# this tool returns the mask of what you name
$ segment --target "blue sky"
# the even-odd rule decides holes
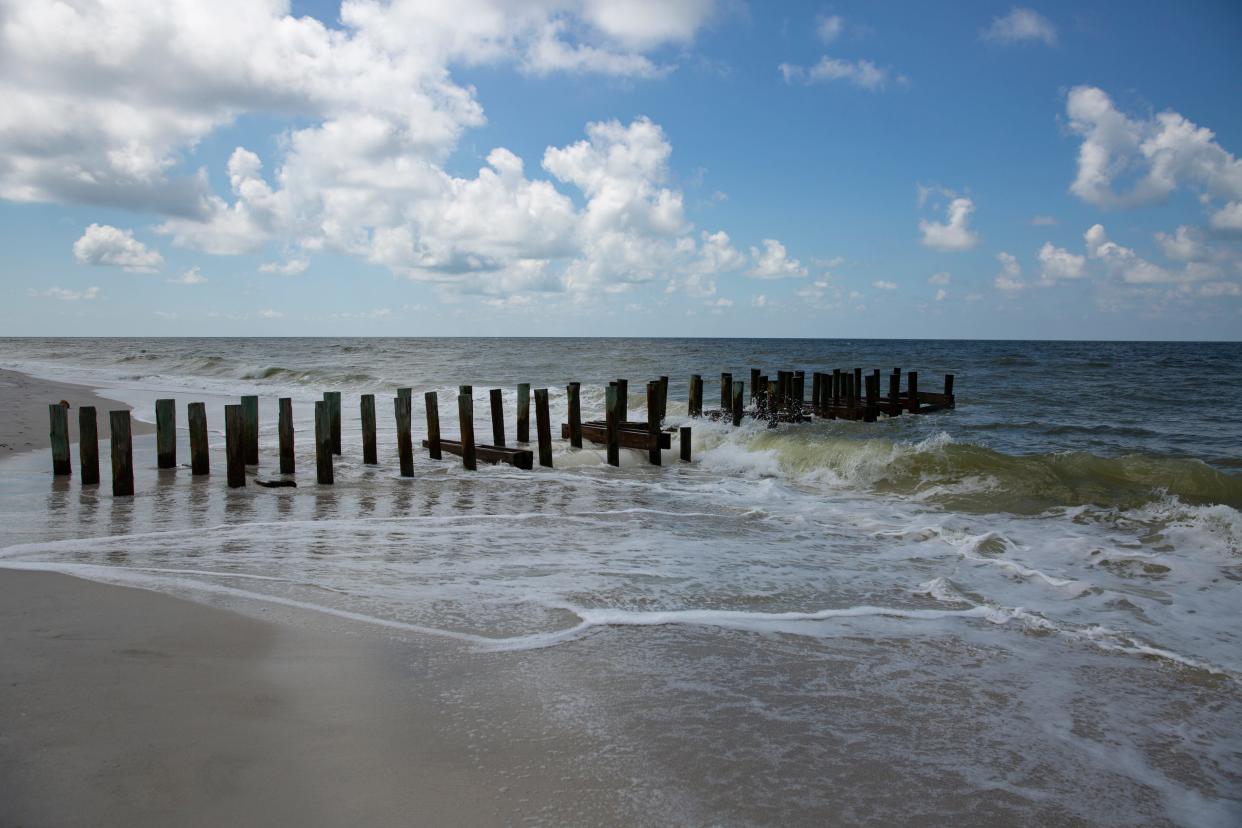
[[[282,3],[278,0],[82,3],[62,8],[24,0],[0,0],[0,82],[9,105],[0,117],[0,226],[6,299],[0,317],[5,334],[170,335],[613,335],[1238,339],[1242,328],[1242,53],[1242,7],[1234,3],[751,3],[705,0],[539,0],[519,5],[495,0]]]

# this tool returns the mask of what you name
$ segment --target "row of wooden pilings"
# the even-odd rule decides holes
[[[584,432],[592,441],[605,444],[608,464],[620,466],[620,447],[647,448],[650,464],[661,465],[661,448],[670,442],[660,427],[667,408],[667,376],[647,384],[647,422],[628,422],[628,381],[621,379],[607,386],[605,420],[584,423],[581,418],[580,382],[567,385],[568,420],[561,433],[573,448],[582,448]],[[422,444],[433,460],[447,452],[461,457],[464,469],[475,470],[478,462],[505,463],[528,470],[534,466],[531,450],[507,446],[501,388],[489,391],[493,443],[480,445],[475,439],[473,388],[462,384],[458,392],[459,441],[441,437],[437,392],[426,392],[427,437]],[[228,487],[246,486],[246,467],[259,465],[259,397],[242,396],[239,404],[225,406],[225,450]],[[333,456],[342,454],[342,393],[327,391],[314,407],[314,436],[317,483],[334,484]],[[131,496],[134,492],[131,411],[109,411],[113,496]],[[97,411],[92,405],[78,408],[81,485],[97,485],[100,480]],[[400,473],[405,478],[414,476],[412,432],[412,388],[400,388],[393,399]],[[160,469],[177,467],[175,399],[158,399],[155,404],[157,464]],[[192,475],[211,474],[205,403],[195,401],[187,406]],[[53,474],[71,475],[68,410],[64,404],[49,405]],[[282,476],[296,473],[292,398],[278,399],[279,470]],[[547,388],[534,390],[538,455],[540,466],[552,467],[552,437]],[[360,395],[363,464],[378,465],[375,394]],[[531,387],[521,383],[517,389],[516,443],[529,444]],[[687,463],[691,458],[691,428],[680,427],[680,458]],[[291,480],[255,481],[264,486],[294,485]]]

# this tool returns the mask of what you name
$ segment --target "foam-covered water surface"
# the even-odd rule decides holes
[[[136,441],[137,494],[131,502],[52,477],[45,453],[18,456],[0,464],[0,565],[54,568],[229,604],[258,598],[463,642],[476,657],[513,661],[513,680],[541,695],[553,715],[611,734],[619,757],[645,785],[683,786],[724,822],[883,821],[1231,825],[1242,816],[1242,489],[1237,452],[1242,430],[1213,396],[1237,385],[1238,346],[966,343],[531,341],[272,341],[232,347],[221,340],[108,342],[91,353],[76,341],[3,341],[0,364],[91,383],[146,410],[157,395],[208,401],[215,475],[194,480],[187,469],[155,470],[154,437]],[[423,437],[422,391],[441,390],[445,437],[457,431],[447,403],[459,382],[474,382],[478,435],[489,435],[486,389],[503,386],[512,441],[516,381],[551,385],[554,428],[563,420],[565,382],[582,381],[584,417],[598,416],[606,379],[626,375],[637,419],[642,380],[670,375],[669,425],[692,424],[695,462],[678,464],[676,445],[654,469],[640,452],[623,451],[622,469],[606,467],[602,451],[555,443],[554,469],[462,471],[456,458],[416,456],[414,478],[398,477],[390,399],[397,384],[415,388],[415,441]],[[957,372],[958,410],[868,424],[832,422],[774,428],[748,421],[739,429],[684,418],[685,379],[729,369],[745,379],[750,364],[768,368],[911,367],[929,389],[938,370]],[[223,484],[222,405],[244,391],[262,392],[260,476],[275,475],[275,396],[293,394],[299,435],[299,488],[227,490]],[[344,444],[332,488],[315,486],[307,404],[329,387],[346,391]],[[1108,406],[1138,359],[1171,379],[1139,408]],[[355,394],[380,394],[380,467],[362,465]],[[1191,366],[1201,378],[1233,359],[1232,369],[1185,407]]]

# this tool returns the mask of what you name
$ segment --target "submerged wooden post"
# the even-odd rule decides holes
[[[109,411],[109,421],[111,436],[112,488],[114,497],[130,496],[134,495],[134,484],[132,454],[132,439],[130,410]]]
[[[244,463],[251,465],[257,465],[259,461],[258,434],[259,428],[259,418],[258,397],[254,395],[241,396],[241,404],[243,415],[241,439],[242,439]]]
[[[342,455],[342,397],[341,392],[325,392],[324,399],[327,405],[329,419],[331,454]]]
[[[530,401],[530,383],[520,383],[517,388],[516,435],[516,442],[521,443],[529,443]]]
[[[245,405],[225,405],[226,468],[227,472],[227,484],[229,488],[245,487],[245,468],[246,464],[245,449],[246,426]]]
[[[397,433],[400,473],[401,477],[412,477],[414,473],[413,447],[411,434],[412,402],[412,397],[398,395],[394,400],[394,410]]]
[[[550,419],[548,393],[548,389],[535,389],[536,422],[537,432],[539,465],[551,468],[553,464],[552,453]]]
[[[94,406],[80,406],[79,411],[79,433],[81,480],[82,485],[96,485],[100,482],[97,414]]]
[[[617,384],[610,384],[606,391],[606,426],[607,448],[607,461],[610,466],[619,466],[619,438],[618,431],[619,393]]]
[[[476,470],[477,466],[473,416],[473,400],[472,395],[465,393],[459,393],[459,426],[461,438],[463,467],[468,470]]]
[[[157,399],[155,403],[157,448],[157,468],[164,469],[176,467],[176,432],[175,399]]]
[[[334,485],[332,426],[333,422],[333,407],[330,399],[315,401],[315,436],[317,479],[317,483],[323,485]]]
[[[649,464],[660,466],[662,461],[659,441],[660,433],[660,427],[658,415],[660,390],[658,382],[647,382],[647,412],[648,418],[647,427]]]
[[[575,448],[582,448],[582,433],[580,399],[580,382],[571,382],[567,387],[567,402],[570,438],[571,446]]]
[[[688,415],[694,417],[702,416],[702,402],[703,382],[700,374],[695,374],[690,377],[688,399]]]
[[[294,445],[295,437],[292,408],[292,399],[288,397],[278,399],[279,414],[278,419],[279,453],[280,473],[285,474],[294,474],[296,470]]]
[[[681,426],[679,432],[679,439],[680,459],[684,462],[691,462],[691,426]]]
[[[734,427],[740,426],[742,417],[744,412],[744,402],[743,404],[745,382],[738,381],[731,384],[732,399],[731,403],[732,421]]]
[[[950,407],[954,407],[954,374],[950,373],[944,374],[944,394]]]
[[[492,446],[505,447],[505,436],[503,404],[503,398],[501,389],[490,389],[489,396],[491,421],[493,436]]]
[[[441,459],[440,432],[438,410],[438,399],[437,392],[425,392],[425,404],[428,435],[427,439],[429,455],[432,459]]]
[[[50,437],[54,475],[59,476],[71,475],[71,467],[68,425],[68,409],[62,405],[57,403],[49,405]]]
[[[187,411],[192,475],[196,476],[210,474],[210,459],[205,404],[201,402],[196,402],[188,404]]]
[[[728,372],[722,372],[720,380],[720,409],[723,416],[731,412],[733,396],[732,391],[732,375]]]
[[[363,464],[368,465],[378,465],[378,459],[376,439],[376,421],[375,398],[373,394],[363,394],[360,399],[360,413],[363,449]]]
[[[660,394],[660,414],[659,418],[661,422],[666,418],[667,410],[668,376],[659,376]]]
[[[628,421],[629,408],[628,403],[628,379],[616,379],[617,395],[617,411],[618,423],[620,423]]]
[[[918,393],[918,373],[915,371],[910,371],[907,376],[908,382],[909,409],[912,413],[918,413],[920,408]]]

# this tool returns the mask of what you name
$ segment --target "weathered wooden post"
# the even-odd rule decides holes
[[[438,397],[437,392],[425,392],[425,404],[428,435],[427,439],[429,456],[433,459],[441,460],[440,432],[438,410]]]
[[[192,476],[206,475],[210,474],[210,458],[205,404],[201,402],[195,402],[188,405],[187,410]]]
[[[865,390],[866,402],[864,412],[864,422],[874,422],[877,420],[879,391],[879,374],[878,370],[873,373],[869,374],[865,377],[866,391]]]
[[[918,373],[915,371],[910,371],[907,376],[908,380],[908,389],[909,405],[908,410],[913,413],[918,413],[920,409],[920,405],[918,395]]]
[[[157,448],[157,467],[161,469],[176,468],[176,432],[175,399],[157,399],[155,403]]]
[[[732,392],[732,375],[728,372],[722,372],[720,380],[720,408],[722,417],[726,416],[731,412],[733,395]]]
[[[292,407],[292,399],[288,397],[278,399],[279,414],[278,419],[279,454],[280,471],[283,474],[292,474],[296,473],[295,454],[295,436]]]
[[[744,410],[744,389],[745,383],[740,380],[731,384],[732,399],[731,403],[732,423],[734,427],[740,426]]]
[[[132,454],[132,438],[130,410],[109,411],[109,423],[111,435],[112,489],[114,497],[130,496],[134,495],[134,484]]]
[[[476,470],[477,466],[473,416],[473,400],[472,395],[465,393],[459,393],[459,426],[461,437],[463,467],[468,470]]]
[[[775,404],[775,408],[778,418],[787,413],[788,406],[788,402],[790,395],[790,376],[788,371],[778,370],[776,385]]]
[[[759,385],[760,382],[761,370],[757,368],[750,368],[750,402],[756,403],[761,393]]]
[[[954,390],[954,374],[948,373],[944,375],[944,394],[946,398],[946,403],[950,408],[955,407]]]
[[[661,424],[666,417],[667,411],[668,381],[669,377],[663,375],[659,377],[660,393],[660,417],[659,417]]]
[[[400,473],[401,477],[412,477],[414,473],[413,447],[411,433],[412,407],[412,397],[399,395],[394,400],[394,410],[397,433]]]
[[[691,426],[681,426],[679,432],[679,437],[680,459],[684,462],[691,462]]]
[[[537,432],[539,464],[545,467],[553,467],[552,453],[548,389],[535,389],[536,422]]]
[[[81,479],[82,485],[98,485],[100,481],[97,413],[94,406],[80,406],[79,411],[79,432]]]
[[[859,366],[853,369],[853,389],[857,399],[863,396],[862,370]]]
[[[820,398],[821,376],[821,372],[813,372],[812,377],[811,411],[814,416],[819,416],[820,412]]]
[[[688,415],[694,417],[699,417],[702,413],[702,402],[703,382],[700,374],[695,374],[690,377],[688,399]]]
[[[259,428],[259,416],[258,397],[254,395],[241,396],[241,404],[243,416],[241,437],[242,441],[244,462],[249,465],[257,465],[259,461],[258,434]]]
[[[341,392],[324,392],[324,399],[327,404],[330,430],[329,434],[332,455],[342,455],[342,397]]]
[[[59,476],[71,475],[71,467],[68,425],[68,410],[63,404],[49,404],[50,436],[54,475]]]
[[[619,466],[619,437],[618,433],[619,419],[619,392],[618,387],[615,383],[609,385],[606,391],[606,426],[607,448],[607,461],[610,466]]]
[[[567,387],[567,402],[570,438],[571,446],[575,448],[582,448],[582,433],[580,399],[580,382],[571,382]]]
[[[363,446],[363,463],[367,465],[378,465],[378,459],[376,433],[376,421],[375,398],[373,394],[363,394],[360,399],[360,410]]]
[[[399,398],[403,397],[411,399],[411,412],[412,410],[412,388],[408,387],[401,387],[397,389],[397,397]]]
[[[520,383],[517,388],[516,435],[516,442],[521,443],[529,443],[530,403],[530,383]]]
[[[758,411],[763,415],[768,415],[769,407],[768,389],[769,385],[767,376],[761,374],[758,378],[758,389],[753,389],[754,394]]]
[[[842,374],[843,394],[845,405],[849,412],[849,418],[854,419],[854,409],[856,406],[856,400],[853,380],[854,378],[853,374],[847,373]]]
[[[839,406],[842,398],[842,373],[840,369],[833,369],[832,380],[832,406]]]
[[[229,488],[245,487],[246,483],[245,474],[246,458],[245,454],[246,420],[245,405],[225,405],[226,466],[227,472],[227,484]]]
[[[489,393],[490,412],[494,447],[505,447],[505,435],[502,389],[491,389]]]
[[[659,410],[660,398],[660,390],[658,382],[647,382],[647,428],[649,464],[660,466],[662,461],[659,441],[660,435]]]
[[[628,379],[616,379],[617,395],[617,410],[618,424],[628,421],[629,408],[628,403]]]
[[[888,406],[888,412],[889,416],[896,416],[900,415],[902,411],[900,401],[900,380],[901,378],[899,373],[894,373],[889,375]]]
[[[333,425],[333,407],[330,399],[315,401],[315,436],[317,479],[317,483],[321,485],[334,485],[332,423]]]
[[[791,399],[790,408],[796,421],[800,420],[803,414],[805,397],[805,377],[803,371],[795,371],[791,378]]]

